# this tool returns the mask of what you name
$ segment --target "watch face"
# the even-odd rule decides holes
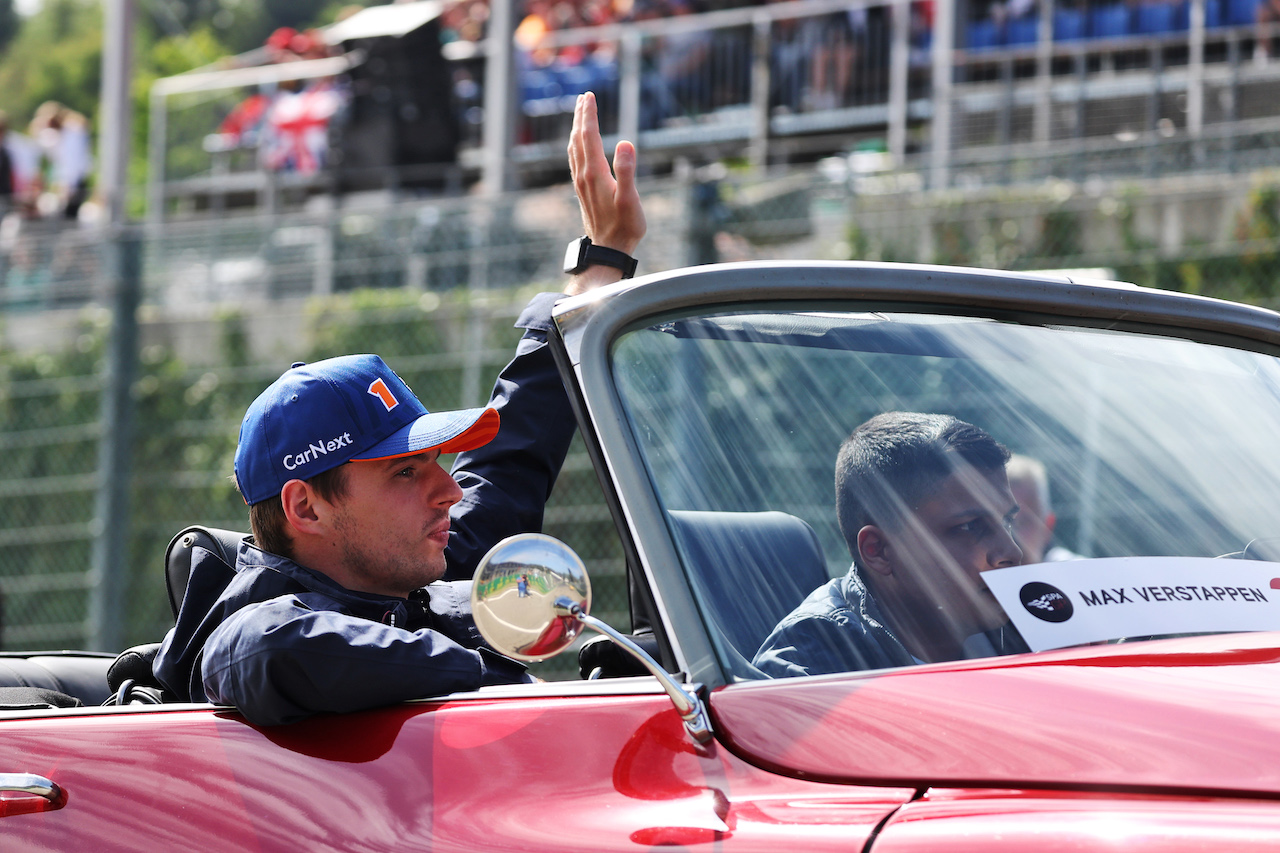
[[[575,274],[583,271],[585,250],[588,244],[586,237],[579,237],[568,244],[564,261],[563,268],[565,273]]]

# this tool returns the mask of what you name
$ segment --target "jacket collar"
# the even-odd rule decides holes
[[[247,537],[241,542],[237,556],[236,571],[257,570],[267,570],[276,572],[288,577],[310,591],[324,595],[345,605],[353,614],[376,621],[404,627],[408,621],[409,613],[408,604],[405,599],[360,592],[348,589],[321,572],[307,568],[290,559],[261,549]],[[414,592],[425,601],[429,601],[429,592],[425,589]]]

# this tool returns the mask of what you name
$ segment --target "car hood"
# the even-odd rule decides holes
[[[868,673],[733,685],[713,693],[709,702],[718,736],[731,750],[757,765],[787,775],[833,782],[925,787],[1065,788],[1226,795],[1280,795],[1280,632],[1185,638],[1092,647]]]

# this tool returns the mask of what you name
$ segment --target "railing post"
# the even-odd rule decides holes
[[[1047,147],[1051,139],[1052,109],[1052,56],[1054,35],[1054,21],[1055,7],[1054,0],[1045,0],[1041,4],[1038,28],[1037,48],[1036,97],[1033,120],[1033,140],[1039,148]]]
[[[1002,146],[1008,146],[1012,141],[1012,114],[1015,107],[1015,89],[1013,61],[1012,57],[1006,56],[1000,63],[1001,102],[997,122],[997,141]],[[1004,164],[1007,168],[1007,159]]]
[[[1191,0],[1190,7],[1188,87],[1187,98],[1187,132],[1190,137],[1197,138],[1202,134],[1204,117],[1204,64],[1206,9],[1205,0]]]
[[[761,14],[753,20],[753,39],[751,81],[752,132],[749,147],[751,164],[758,169],[767,168],[770,125],[771,55],[771,20]]]
[[[933,31],[932,93],[933,111],[931,134],[932,145],[930,169],[931,175],[930,185],[934,189],[943,189],[949,185],[952,136],[952,127],[955,27],[955,4],[950,2],[936,3]]]
[[[910,27],[910,0],[893,0],[888,112],[887,143],[888,152],[895,168],[901,168],[905,161],[908,100],[910,47],[909,37]]]
[[[634,29],[628,28],[622,36],[620,45],[619,116],[619,137],[639,144],[640,123],[641,61],[642,34]]]
[[[513,175],[510,163],[510,152],[514,141],[516,102],[513,34],[514,26],[513,0],[502,0],[490,4],[489,31],[486,48],[486,63],[484,87],[483,173],[482,179],[488,193],[499,194],[511,188]]]
[[[153,87],[150,98],[148,136],[148,186],[150,191],[147,201],[147,218],[154,226],[159,226],[164,219],[166,198],[165,191],[167,115],[167,98]]]
[[[128,549],[129,499],[131,487],[132,397],[137,345],[137,310],[141,296],[139,235],[127,226],[127,177],[131,132],[131,88],[133,61],[134,0],[110,0],[105,9],[101,101],[104,126],[99,141],[99,189],[106,209],[104,294],[112,304],[113,321],[108,346],[101,412],[102,433],[99,445],[88,615],[88,642],[94,650],[118,651],[122,644],[126,554]]]
[[[1152,73],[1151,89],[1148,95],[1146,125],[1147,141],[1143,171],[1145,176],[1155,175],[1159,133],[1162,91],[1162,79],[1164,71],[1162,47],[1158,44],[1150,49]]]
[[[140,240],[136,231],[121,224],[110,225],[104,247],[105,289],[112,306],[112,324],[108,345],[101,410],[102,432],[99,445],[94,520],[88,634],[90,648],[101,651],[119,651],[123,644],[123,607],[126,578],[125,569],[128,546],[133,420],[132,388],[136,372],[137,350],[137,312],[141,295]]]

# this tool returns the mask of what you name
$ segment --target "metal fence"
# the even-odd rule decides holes
[[[530,291],[560,288],[562,247],[579,229],[572,193],[564,187],[485,200],[425,200],[378,207],[338,207],[292,215],[256,215],[170,223],[137,231],[143,284],[136,336],[125,340],[132,376],[113,371],[113,295],[100,233],[23,223],[0,250],[3,322],[0,348],[0,590],[4,595],[3,647],[82,647],[116,635],[119,645],[158,640],[171,623],[161,570],[164,545],[186,523],[245,528],[246,512],[228,480],[237,427],[247,403],[291,362],[356,351],[378,351],[417,389],[430,409],[481,403],[518,335],[510,326]],[[910,173],[876,170],[878,154],[823,160],[816,169],[768,177],[706,169],[642,186],[651,230],[640,252],[643,273],[716,260],[815,258],[934,262],[1025,269],[1089,268],[1145,284],[1276,305],[1280,252],[1280,176],[1268,173],[1154,178],[1123,183],[1098,175],[1022,186],[924,192]],[[584,452],[576,444],[547,514],[547,529],[580,550],[596,578],[598,611],[615,624],[627,625],[621,551]],[[123,524],[123,570],[117,575],[103,568],[104,525]],[[113,523],[102,502],[113,486],[128,493],[127,516]],[[129,390],[123,420],[105,404],[123,374]],[[120,475],[110,475],[109,448],[127,450]]]

